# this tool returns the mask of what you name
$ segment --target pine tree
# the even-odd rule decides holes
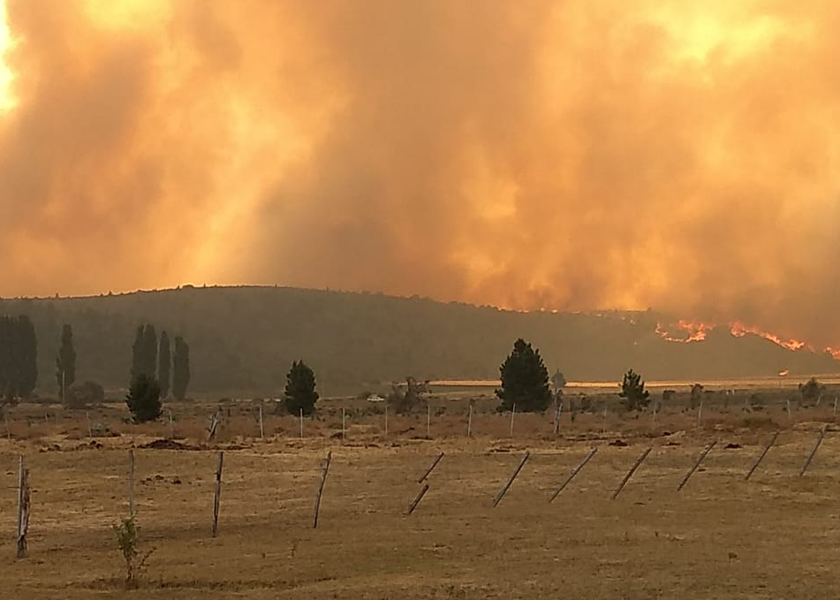
[[[4,398],[8,402],[14,401],[15,395],[15,388],[14,384],[12,350],[13,346],[12,331],[12,320],[6,316],[0,316],[0,397]]]
[[[166,331],[162,331],[160,338],[158,357],[159,362],[158,367],[158,378],[161,389],[161,395],[164,399],[168,396],[170,388],[170,380],[171,360],[170,345],[168,335]]]
[[[284,406],[287,412],[296,415],[302,410],[305,415],[313,414],[319,395],[316,390],[315,372],[302,361],[294,361],[288,375],[284,395]]]
[[[649,403],[649,391],[645,390],[645,383],[641,379],[641,375],[636,373],[631,369],[624,375],[622,384],[619,386],[622,390],[619,395],[622,399],[622,404],[629,410],[641,410],[647,407]]]
[[[67,390],[74,384],[76,372],[76,353],[74,349],[72,328],[70,324],[65,324],[62,330],[60,346],[56,362],[56,377],[60,396],[62,403],[66,401],[65,395]]]
[[[132,381],[139,375],[143,373],[143,356],[145,325],[140,325],[137,329],[135,339],[132,348],[132,359],[130,375],[130,380]]]
[[[515,343],[512,351],[500,367],[501,380],[502,388],[496,391],[496,395],[502,400],[500,410],[511,410],[515,403],[517,410],[525,412],[543,411],[548,407],[551,397],[548,380],[548,372],[538,350],[534,350],[531,345],[520,338]]]
[[[173,358],[172,391],[175,398],[182,400],[186,398],[187,390],[191,377],[189,351],[189,345],[180,337],[176,337]]]
[[[133,378],[126,399],[126,403],[132,414],[135,423],[141,423],[156,420],[160,415],[162,411],[162,407],[160,397],[161,392],[159,383],[152,376],[142,373]]]
[[[38,374],[37,365],[37,338],[34,326],[29,317],[22,314],[17,321],[18,334],[17,339],[18,346],[14,350],[18,357],[19,378],[17,387],[18,395],[22,398],[29,398],[37,385]]]
[[[143,372],[153,378],[156,378],[157,368],[157,361],[158,343],[155,329],[153,325],[147,324],[144,331],[143,338],[142,363],[143,367]]]

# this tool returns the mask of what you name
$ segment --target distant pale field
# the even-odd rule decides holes
[[[93,428],[106,427],[122,435],[87,440],[87,414],[26,405],[11,410],[10,437],[0,439],[0,548],[0,596],[22,600],[112,598],[162,599],[225,598],[274,599],[515,598],[681,599],[736,598],[796,599],[840,597],[840,529],[834,526],[840,516],[840,434],[831,408],[786,411],[774,406],[756,413],[710,407],[698,424],[697,415],[674,409],[653,417],[585,414],[561,422],[561,435],[554,438],[549,417],[518,414],[511,437],[509,415],[475,412],[472,438],[466,438],[466,412],[432,413],[427,440],[427,414],[390,418],[388,436],[384,432],[384,414],[362,413],[362,404],[346,405],[347,430],[342,441],[340,409],[328,409],[320,420],[305,420],[302,440],[297,419],[264,414],[267,439],[260,440],[253,407],[241,404],[225,405],[217,442],[206,442],[205,418],[215,405],[173,405],[175,436],[200,450],[151,450],[138,447],[168,433],[168,420],[138,427],[123,423],[124,407],[110,405],[89,411]],[[136,448],[136,499],[142,544],[154,549],[142,587],[126,596],[120,585],[120,562],[110,525],[127,512],[127,449]],[[32,512],[28,559],[14,560],[17,459],[23,453],[31,470]],[[210,538],[214,470],[217,450],[225,450],[219,537]],[[317,531],[310,526],[321,462],[329,449],[333,454]],[[421,486],[416,481],[440,451],[446,454],[429,479],[430,490],[412,516],[404,513]],[[593,446],[599,452],[552,505],[547,502],[553,490]],[[609,498],[628,468],[648,445],[654,449],[616,501]],[[681,493],[676,486],[704,447],[714,439],[719,443]],[[491,501],[528,449],[532,456],[498,508]],[[776,429],[782,433],[749,483],[743,480],[747,469]],[[797,475],[824,422],[831,428],[805,477]],[[627,447],[608,445],[620,438]]]
[[[787,377],[777,377],[742,379],[698,380],[660,380],[646,381],[646,388],[662,388],[684,390],[690,389],[692,385],[699,383],[709,390],[747,389],[788,388],[795,388],[809,378],[801,377],[785,376]],[[496,388],[500,386],[500,380],[435,380],[428,383],[434,388]],[[586,381],[582,382],[569,382],[566,387],[575,390],[582,389],[603,392],[616,390],[619,386],[618,382],[605,382]],[[828,375],[819,375],[818,380],[825,385],[840,385],[840,377]]]

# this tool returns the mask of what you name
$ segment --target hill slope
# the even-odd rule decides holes
[[[280,394],[290,362],[301,357],[316,370],[323,393],[351,393],[412,374],[419,379],[498,378],[498,367],[517,337],[524,337],[540,348],[550,370],[559,367],[570,380],[616,381],[631,366],[650,379],[704,379],[772,376],[784,368],[796,374],[840,372],[840,364],[828,356],[803,350],[793,352],[752,334],[737,338],[726,331],[714,329],[702,343],[667,342],[655,332],[658,316],[653,313],[564,314],[507,312],[495,308],[371,294],[264,287],[187,288],[85,298],[0,300],[0,314],[29,314],[35,323],[39,341],[39,389],[54,392],[54,360],[62,323],[72,323],[76,340],[79,379],[93,379],[109,387],[125,387],[135,329],[140,322],[150,322],[173,335],[183,335],[190,342],[194,390],[209,393]]]

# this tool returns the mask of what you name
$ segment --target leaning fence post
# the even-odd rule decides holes
[[[317,493],[314,510],[313,528],[317,528],[319,515],[320,505],[325,482],[331,462],[331,451],[328,453],[322,469],[322,474]]]
[[[613,501],[619,495],[623,488],[632,476],[648,455],[652,451],[652,447],[648,447],[637,459],[631,468],[621,481],[618,487],[612,496]]]
[[[494,499],[493,506],[496,507],[504,496],[508,490],[530,456],[530,452],[527,450],[521,461],[505,485],[498,493]]]
[[[578,473],[590,460],[597,452],[598,448],[596,447],[591,450],[578,466],[577,465],[549,499],[549,503],[553,502],[554,500],[572,480]]]
[[[430,488],[429,484],[425,484],[411,503],[408,510],[407,514],[410,515],[413,513],[419,503],[425,495]]]
[[[467,433],[468,437],[471,437],[472,423],[473,409],[473,405],[471,404],[469,405],[468,424],[468,428]]]
[[[19,456],[19,477],[18,500],[18,517],[16,543],[16,555],[19,560],[25,558],[27,545],[26,538],[28,532],[30,509],[30,494],[28,480],[28,470],[25,466],[24,460],[22,455]]]
[[[129,451],[129,480],[128,484],[129,498],[129,507],[130,511],[128,515],[132,516],[135,514],[134,495],[134,477],[135,467],[134,452],[133,449]]]
[[[512,406],[511,418],[510,423],[510,436],[513,436],[514,425],[514,421],[516,412],[516,406],[515,402]]]
[[[217,470],[216,468],[215,479],[214,506],[213,511],[212,537],[216,538],[218,527],[218,521],[220,506],[220,498],[222,478],[223,458],[224,454],[223,451],[219,451],[218,455]]]
[[[697,469],[708,454],[713,448],[716,444],[717,441],[715,440],[703,451],[694,464],[681,481],[676,491],[681,491],[688,481],[693,474]]]
[[[418,483],[422,483],[431,473],[435,468],[444,456],[442,451],[440,454],[432,463],[422,476],[418,479]]]
[[[702,420],[703,404],[703,399],[701,399],[700,402],[698,412],[698,425],[700,424]]]
[[[826,431],[826,426],[824,425],[819,434],[815,444],[813,448],[807,458],[800,472],[800,476],[804,475],[811,462],[824,438]]]
[[[774,444],[776,440],[780,433],[777,431],[762,452],[757,458],[745,476],[745,480],[749,480],[753,473],[762,461],[770,449]]]

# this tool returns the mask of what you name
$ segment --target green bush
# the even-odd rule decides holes
[[[135,423],[141,423],[155,420],[161,415],[162,409],[162,405],[160,400],[161,390],[159,383],[152,377],[143,373],[134,376],[129,391],[126,398],[126,403],[132,414]]]

